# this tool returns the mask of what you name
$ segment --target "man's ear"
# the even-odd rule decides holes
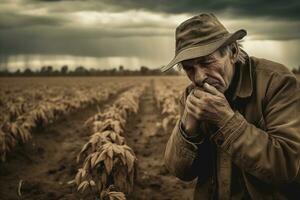
[[[238,58],[239,50],[238,46],[236,42],[232,42],[234,43],[230,44],[230,48],[232,53],[231,55],[231,59],[233,64],[237,62]]]

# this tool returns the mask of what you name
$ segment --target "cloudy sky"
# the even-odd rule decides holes
[[[204,12],[214,12],[231,32],[243,28],[247,30],[248,34],[243,42],[244,47],[249,54],[258,57],[263,57],[280,62],[291,68],[300,65],[300,0],[253,0],[249,1],[239,0],[179,0],[175,1],[169,0],[42,0],[0,0],[0,66],[10,70],[23,69],[27,67],[37,69],[44,65],[51,65],[58,68],[65,64],[74,67],[81,65],[97,68],[110,68],[122,65],[126,68],[136,69],[143,65],[154,68],[167,64],[173,57],[175,41],[174,36],[175,28],[183,21],[194,15]]]

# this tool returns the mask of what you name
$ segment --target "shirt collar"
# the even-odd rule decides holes
[[[240,66],[238,67],[239,71],[236,73],[239,73],[239,76],[237,85],[236,90],[234,94],[233,99],[234,99],[237,97],[241,98],[245,98],[251,96],[253,89],[253,87],[252,82],[253,84],[252,75],[252,67],[250,57],[244,52],[247,56],[246,57],[246,61],[244,64],[239,62],[240,63],[236,63]]]

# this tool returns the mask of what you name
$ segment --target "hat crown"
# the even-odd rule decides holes
[[[228,31],[214,15],[210,13],[204,13],[197,16],[191,18],[182,23],[177,27],[176,32],[176,45],[175,56],[168,65],[162,67],[161,70],[166,71],[171,68],[176,64],[185,60],[194,59],[194,58],[206,56],[212,53],[221,47],[230,44],[235,41],[240,40],[247,34],[247,31],[243,29],[238,30],[233,33],[229,33]]]
[[[177,54],[181,51],[187,48],[189,48],[198,45],[204,45],[213,41],[215,41],[230,33],[227,30],[216,17],[212,14],[203,13],[203,14],[198,15],[191,18],[187,20],[178,26],[176,30],[176,50],[175,54]]]

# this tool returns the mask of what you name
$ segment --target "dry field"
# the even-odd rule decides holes
[[[0,164],[0,200],[11,200],[20,199],[24,200],[91,199],[125,199],[136,200],[191,199],[193,191],[193,183],[185,183],[170,175],[163,165],[163,156],[165,145],[175,121],[178,117],[177,103],[179,95],[188,82],[184,77],[156,77],[112,78],[0,78],[0,85],[0,122],[1,126],[0,137],[0,156],[2,160]]]
[[[194,182],[186,183],[170,175],[163,164],[163,158],[164,148],[175,122],[178,118],[178,98],[188,82],[184,77],[132,77],[112,78],[0,78],[0,126],[0,157],[2,161],[0,165],[0,200],[53,200],[62,199],[69,200],[81,199],[152,200],[185,200],[192,199]]]

